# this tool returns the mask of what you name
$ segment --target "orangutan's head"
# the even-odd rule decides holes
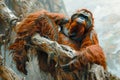
[[[93,27],[93,16],[91,12],[85,9],[81,9],[83,10],[78,10],[76,13],[71,16],[71,18],[68,29],[68,35],[71,39],[75,40],[79,40],[81,36],[87,33],[89,29]]]

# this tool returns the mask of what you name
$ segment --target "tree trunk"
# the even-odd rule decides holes
[[[1,55],[0,58],[0,77],[4,80],[21,80],[17,74],[11,69],[8,67],[4,65],[3,64],[3,59]]]
[[[18,19],[13,13],[6,5],[3,0],[0,0],[0,16],[3,20],[4,19],[5,22],[13,26],[14,25],[15,25],[14,21],[18,20]]]

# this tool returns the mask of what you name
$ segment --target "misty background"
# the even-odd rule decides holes
[[[89,0],[91,1],[87,0],[64,0],[64,3],[69,16],[74,13],[77,9],[80,9],[85,8],[89,10],[93,13],[94,17],[94,22],[95,20],[94,26],[95,24],[95,30],[97,31],[100,44],[104,51],[107,59],[108,70],[114,74],[120,77],[120,37],[119,39],[120,33],[120,0]]]

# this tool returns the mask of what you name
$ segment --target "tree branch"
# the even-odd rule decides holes
[[[20,79],[16,73],[11,69],[8,67],[4,65],[3,64],[3,59],[1,55],[0,56],[0,77],[4,80],[20,80]]]
[[[18,19],[13,13],[6,5],[3,0],[0,0],[0,17],[5,21],[12,26],[15,26],[16,24],[16,22]]]
[[[47,55],[54,55],[52,54],[57,55],[58,55],[59,52],[59,56],[60,55],[66,56],[72,59],[73,58],[77,55],[75,55],[75,50],[72,49],[68,46],[63,45],[59,45],[56,41],[52,41],[40,36],[39,34],[35,34],[32,38],[32,41],[34,44],[39,46],[41,50],[45,51],[45,52],[49,54]]]
[[[40,49],[48,54],[49,56],[54,55],[54,57],[55,57],[57,58],[53,58],[54,60],[58,60],[59,59],[55,59],[58,58],[55,56],[59,55],[62,56],[60,55],[68,57],[71,59],[76,56],[75,53],[75,51],[69,47],[67,46],[61,45],[54,41],[52,41],[43,37],[42,38],[39,34],[35,34],[32,38],[32,42],[40,48],[38,49]],[[102,66],[95,64],[92,65],[88,64],[86,69],[85,67],[80,73],[81,79],[79,80],[120,80],[120,79],[113,75],[107,71],[104,70]],[[87,72],[86,73],[86,74],[83,73]]]

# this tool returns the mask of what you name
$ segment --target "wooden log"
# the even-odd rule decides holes
[[[47,38],[42,37],[38,34],[36,34],[32,37],[32,41],[34,44],[39,46],[41,50],[45,51],[45,52],[49,54],[47,55],[59,55],[57,54],[64,56],[66,56],[72,59],[73,58],[76,56],[75,52],[76,51],[72,49],[68,46],[64,45],[60,45],[55,41],[48,40]]]
[[[0,76],[2,79],[3,80],[21,80],[17,74],[10,68],[4,65],[3,64],[3,59],[1,55],[0,56]]]

